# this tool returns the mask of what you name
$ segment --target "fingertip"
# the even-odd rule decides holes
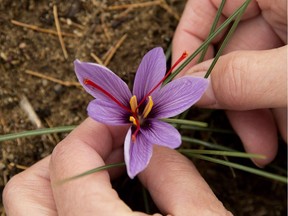
[[[177,27],[173,38],[172,49],[172,63],[174,63],[181,55],[184,51],[187,51],[189,55],[193,53],[203,42],[207,37],[209,33],[211,24],[213,23],[214,16],[216,13],[215,7],[211,3],[210,1],[207,0],[203,1],[188,1],[186,5],[180,21]],[[212,45],[208,46],[208,50],[205,59],[212,58],[214,53]],[[193,59],[184,69],[183,72],[192,66],[196,64],[197,60]],[[183,73],[180,74],[183,75]]]
[[[236,132],[239,136],[244,146],[245,150],[250,153],[262,155],[266,158],[261,159],[257,158],[252,159],[256,166],[262,168],[271,162],[275,157],[277,153],[278,147],[278,143],[276,126],[272,115],[269,109],[262,109],[261,110],[239,111],[226,111],[228,117],[232,126]]]

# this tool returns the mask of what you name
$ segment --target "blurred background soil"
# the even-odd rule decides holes
[[[86,106],[92,98],[77,85],[73,67],[73,62],[76,58],[85,61],[96,62],[100,60],[131,85],[136,70],[141,59],[145,53],[153,47],[160,46],[166,50],[171,43],[172,37],[185,4],[183,0],[150,1],[132,0],[113,1],[109,0],[71,0],[67,1],[21,0],[0,0],[0,134],[12,133],[44,127],[53,127],[65,125],[78,125],[87,117]],[[196,165],[215,193],[228,209],[236,215],[286,215],[286,185],[281,183],[236,170],[234,175],[229,168],[219,165],[199,160],[194,160]],[[68,134],[62,133],[17,139],[0,143],[0,188],[1,192],[10,178],[51,153],[55,145]],[[124,176],[114,183],[120,195],[134,210],[143,210],[145,205],[140,195],[142,191],[140,183],[136,180],[131,181]],[[203,120],[216,127],[230,129],[229,124],[223,112],[219,111],[212,112],[208,111],[195,110],[191,118]],[[238,138],[234,135],[213,134],[213,139],[220,143],[238,148],[242,148]],[[67,54],[66,58],[60,44],[56,29],[53,8],[54,3],[57,7],[57,15],[63,35],[63,40]],[[282,144],[275,163],[286,169],[287,147]],[[191,135],[204,139],[212,133],[196,132]],[[35,112],[38,118],[29,118],[27,113]],[[158,211],[150,199],[151,212]],[[0,211],[4,216],[4,209],[0,203]],[[251,162],[241,161],[253,167]],[[24,108],[27,104],[31,104],[30,109]],[[129,4],[126,8],[116,6]],[[43,29],[52,33],[41,32]]]

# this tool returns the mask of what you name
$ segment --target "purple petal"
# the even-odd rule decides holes
[[[115,74],[107,68],[98,64],[91,63],[87,62],[82,62],[78,60],[74,60],[74,65],[76,74],[79,81],[86,91],[94,97],[100,99],[107,100],[108,97],[101,91],[89,85],[83,83],[85,79],[90,80],[102,88],[109,93],[120,102],[125,106],[129,107],[129,101],[132,95],[126,83],[122,80]]]
[[[165,75],[166,69],[166,60],[165,55],[162,48],[158,47],[153,49],[146,54],[143,58],[140,64],[136,74],[135,77],[133,89],[133,95],[137,95],[138,103],[152,88],[158,84]]]
[[[141,132],[138,133],[136,138],[136,142],[132,142],[131,135],[132,133],[130,128],[126,136],[124,144],[124,154],[127,171],[128,175],[132,179],[139,173],[145,169],[151,159],[153,148],[152,144],[148,142],[148,141],[141,133]]]
[[[171,125],[165,122],[155,119],[147,119],[147,125],[149,125],[149,128],[148,126],[141,129],[141,133],[145,136],[149,143],[167,147],[173,149],[178,148],[181,144],[181,136],[177,129],[175,128]]]
[[[153,92],[151,96],[154,102],[154,106],[151,112],[151,116],[159,118],[168,118],[179,114],[187,109],[197,102],[201,98],[208,86],[208,80],[203,78],[193,77],[189,77],[187,76],[174,80],[166,85],[157,92]]]
[[[107,101],[96,99],[92,101],[91,101],[88,106],[87,108],[88,114],[91,118],[97,121],[105,124],[114,125],[118,125],[129,124],[130,122],[128,121],[129,117],[129,113],[123,109],[118,106],[117,104],[113,103],[113,101]]]

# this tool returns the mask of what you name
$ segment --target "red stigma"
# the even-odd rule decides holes
[[[109,98],[122,108],[130,113],[132,112],[129,108],[124,105],[112,95],[104,89],[92,81],[88,79],[84,79],[84,81],[83,81],[85,85],[92,86],[94,88],[95,88],[100,91]]]
[[[184,52],[183,52],[181,56],[172,66],[166,74],[160,81],[160,82],[151,89],[142,99],[138,105],[136,110],[143,104],[147,97],[151,95],[153,91],[155,91],[165,80],[172,72],[178,64],[182,61],[188,56],[188,52],[186,51]]]
[[[138,114],[134,113],[133,114],[133,115],[136,121],[136,129],[132,135],[131,140],[132,138],[133,143],[134,142],[136,141],[136,137],[138,133],[140,130],[140,123],[137,117],[135,116]]]

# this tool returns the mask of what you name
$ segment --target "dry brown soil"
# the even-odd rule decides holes
[[[158,5],[152,5],[144,7],[133,7],[118,10],[108,7],[117,4],[134,4],[144,1],[138,0],[113,1],[109,0],[73,0],[67,1],[5,0],[0,0],[0,134],[11,133],[38,128],[34,122],[29,119],[25,110],[19,103],[25,96],[40,119],[40,127],[52,127],[64,125],[76,125],[82,122],[86,117],[86,107],[91,97],[78,87],[65,85],[26,73],[32,71],[51,78],[55,78],[63,82],[77,82],[73,69],[73,62],[76,58],[86,61],[96,62],[91,52],[104,61],[107,52],[124,36],[124,40],[108,63],[108,67],[130,84],[141,59],[148,50],[156,46],[161,46],[166,50],[169,45],[178,22],[176,18],[182,12],[185,2],[180,0],[167,0],[169,7],[173,12]],[[216,194],[226,207],[237,215],[286,215],[286,186],[280,183],[235,170],[235,178],[229,168],[203,161],[195,160],[197,166]],[[0,190],[2,191],[8,180],[13,176],[51,153],[54,146],[67,134],[53,134],[19,139],[0,143]],[[134,209],[143,209],[143,200],[133,202],[139,195],[134,193],[141,191],[139,183],[131,182],[125,176],[114,183],[121,194]],[[57,5],[60,22],[61,30],[73,35],[63,37],[69,58],[65,58],[57,35],[45,33],[20,26],[12,20],[56,31],[53,13],[53,2]],[[195,111],[192,116],[223,128],[229,128],[226,118],[222,112]],[[236,136],[215,134],[214,138],[219,141],[237,147],[241,146]],[[286,160],[286,149],[284,145],[284,155],[278,156],[282,167]],[[190,134],[203,138],[212,135],[209,133],[196,133]],[[152,204],[152,212],[155,210]]]

